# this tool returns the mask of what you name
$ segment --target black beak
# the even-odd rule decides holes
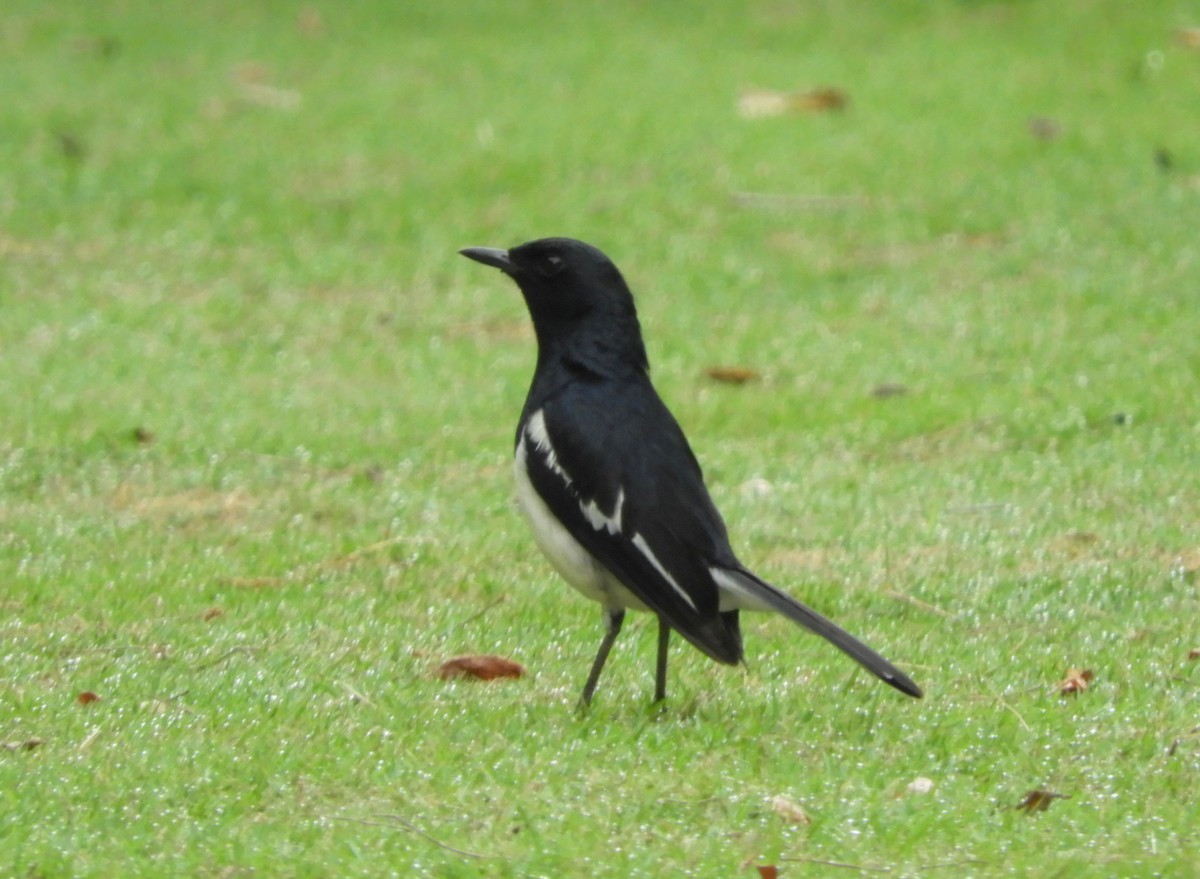
[[[502,249],[483,247],[470,247],[459,250],[460,254],[480,263],[498,268],[505,272],[510,273],[515,270],[515,266],[509,257],[509,251]]]

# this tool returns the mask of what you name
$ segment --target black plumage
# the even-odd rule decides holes
[[[589,703],[626,609],[648,610],[658,616],[660,627],[655,699],[665,698],[668,635],[673,629],[714,660],[733,665],[744,659],[738,616],[740,610],[774,611],[821,635],[887,683],[917,698],[922,690],[895,666],[832,622],[753,574],[734,556],[723,521],[707,491],[699,465],[679,425],[653,388],[633,297],[616,266],[598,249],[574,239],[549,237],[509,249],[467,248],[461,254],[506,272],[521,287],[539,342],[536,369],[517,428],[515,464],[519,500],[541,549],[569,583],[604,607],[606,632],[584,688],[581,701]]]

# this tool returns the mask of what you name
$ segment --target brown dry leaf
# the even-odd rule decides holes
[[[202,619],[207,622],[224,615],[224,611],[219,607],[213,606],[204,611],[202,615]]]
[[[301,94],[297,90],[278,87],[268,82],[268,71],[265,65],[252,61],[238,64],[232,68],[230,76],[240,98],[247,104],[281,110],[296,110],[303,100]]]
[[[91,691],[85,691],[78,694],[76,701],[81,705],[88,705],[100,701],[101,698],[95,693]]]
[[[758,865],[756,869],[757,869],[760,875],[760,879],[777,879],[778,875],[778,867],[775,865]]]
[[[705,369],[705,374],[714,381],[738,385],[744,384],[758,379],[761,375],[755,370],[747,367],[737,366],[713,366]]]
[[[906,395],[909,391],[908,387],[903,384],[895,382],[884,382],[871,389],[871,396],[880,399],[884,399]]]
[[[1050,548],[1060,554],[1074,558],[1086,557],[1096,551],[1101,543],[1101,537],[1094,532],[1080,531],[1071,531],[1060,535],[1051,541]]]
[[[1196,580],[1200,570],[1200,549],[1191,549],[1178,554],[1173,560],[1173,566],[1184,579],[1190,582]]]
[[[1178,29],[1175,34],[1177,42],[1182,46],[1186,48],[1200,50],[1200,27],[1187,27]]]
[[[811,825],[811,819],[801,805],[782,795],[776,795],[769,800],[773,811],[782,819],[789,823],[805,825]]]
[[[1189,650],[1186,658],[1190,661],[1200,659],[1200,647]]]
[[[326,29],[324,19],[319,10],[312,6],[306,6],[300,10],[297,16],[297,27],[301,34],[308,37],[320,37],[325,35]]]
[[[14,751],[31,751],[43,745],[45,740],[35,737],[20,741],[13,741],[0,743],[0,750],[13,752]]]
[[[805,91],[782,92],[763,89],[744,89],[738,99],[738,112],[741,117],[750,119],[763,118],[806,112],[834,112],[844,110],[850,101],[845,90],[833,87],[820,87]]]
[[[134,441],[139,444],[144,445],[150,444],[154,441],[155,437],[154,433],[150,430],[142,426],[138,426],[132,430],[131,435]]]
[[[299,91],[265,84],[251,82],[241,84],[239,91],[240,97],[245,103],[270,109],[289,111],[297,109],[302,104],[302,96]]]
[[[1070,798],[1070,796],[1039,789],[1029,790],[1022,801],[1015,808],[1029,813],[1046,811],[1053,800]]]
[[[522,665],[503,657],[492,655],[469,655],[450,659],[438,667],[438,677],[444,680],[467,677],[482,680],[491,680],[499,678],[520,678],[527,673]]]
[[[240,518],[253,507],[253,500],[242,490],[236,488],[228,492],[218,492],[208,488],[192,488],[168,495],[139,497],[136,487],[123,483],[115,492],[110,502],[116,511],[146,518],[192,520],[198,519],[228,521]]]
[[[1047,117],[1034,117],[1029,120],[1028,125],[1030,133],[1035,139],[1045,142],[1053,141],[1059,138],[1062,132],[1061,125],[1054,119]]]
[[[269,75],[266,65],[251,60],[234,65],[230,72],[231,79],[237,84],[264,83]]]
[[[1067,672],[1065,677],[1057,686],[1059,694],[1063,696],[1077,695],[1087,690],[1094,677],[1093,671],[1089,669],[1070,668]]]

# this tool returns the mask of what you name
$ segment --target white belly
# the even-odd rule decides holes
[[[526,454],[525,439],[523,436],[516,450],[514,470],[518,503],[532,530],[537,545],[561,576],[573,587],[589,599],[599,602],[606,608],[624,608],[643,610],[648,609],[580,544],[571,535],[553,514],[530,481],[526,468]]]

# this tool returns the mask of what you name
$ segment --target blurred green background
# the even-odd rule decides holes
[[[1193,809],[1200,768],[1196,689],[1200,498],[1200,245],[1200,8],[1195,2],[600,3],[10,3],[0,17],[0,873],[18,876],[719,876],[775,864],[783,875],[898,875],[1190,876],[1200,856]],[[550,234],[588,239],[618,262],[637,296],[657,385],[690,435],[743,558],[910,669],[929,695],[909,704],[782,620],[749,619],[745,671],[722,670],[679,645],[665,712],[650,707],[653,621],[628,626],[589,715],[571,709],[601,631],[595,609],[554,579],[510,503],[509,453],[535,351],[522,303],[509,282],[456,256],[464,245],[506,246]],[[474,651],[509,655],[530,670],[521,681],[487,685],[437,680],[441,660]],[[1016,808],[1036,789],[1062,794],[1043,812]],[[1093,672],[1084,693],[1059,694],[1071,668]],[[742,386],[713,380],[713,366],[745,370]]]

